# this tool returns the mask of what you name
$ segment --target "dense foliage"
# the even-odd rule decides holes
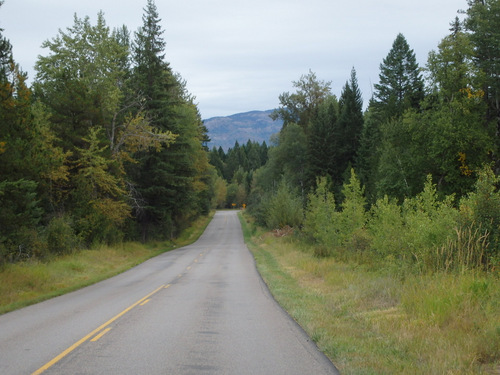
[[[143,24],[132,37],[126,26],[113,30],[107,26],[103,14],[99,12],[95,26],[89,19],[75,16],[73,25],[42,45],[48,51],[37,59],[35,81],[30,89],[26,84],[27,77],[15,63],[9,41],[0,34],[0,206],[0,262],[67,252],[96,243],[120,241],[124,238],[147,240],[169,238],[175,235],[199,215],[208,213],[215,199],[214,184],[216,172],[208,163],[208,153],[203,145],[208,138],[196,106],[181,77],[174,73],[165,59],[165,44],[157,10],[153,0],[148,0],[143,15]]]
[[[500,213],[498,184],[499,156],[498,130],[500,126],[499,97],[500,58],[498,16],[500,0],[469,1],[462,20],[457,17],[451,24],[450,32],[430,54],[426,67],[419,67],[415,54],[403,34],[398,34],[387,56],[380,65],[380,77],[365,113],[354,68],[338,99],[331,91],[331,82],[319,80],[312,71],[293,82],[296,92],[279,95],[281,105],[272,115],[285,123],[269,151],[269,160],[263,167],[254,171],[248,209],[258,223],[273,229],[288,226],[294,227],[316,243],[318,255],[378,257],[390,263],[403,264],[421,270],[448,270],[474,267],[494,269],[500,258]]]

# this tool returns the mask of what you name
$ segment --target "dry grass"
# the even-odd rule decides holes
[[[257,262],[260,271],[276,298],[303,327],[343,374],[491,374],[500,373],[500,283],[497,275],[483,273],[465,272],[459,274],[441,273],[430,275],[409,275],[402,280],[401,274],[385,270],[374,271],[377,265],[361,266],[355,263],[338,262],[333,258],[319,258],[314,255],[314,250],[295,236],[277,238],[270,234],[256,231],[249,244]]]

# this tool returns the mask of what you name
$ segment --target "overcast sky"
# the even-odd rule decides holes
[[[420,65],[424,67],[429,52],[436,49],[439,42],[449,31],[449,24],[457,14],[457,10],[467,8],[466,0],[360,0],[354,1],[320,0],[156,0],[166,43],[166,60],[187,82],[189,91],[195,96],[203,118],[229,115],[241,112],[272,109],[279,105],[278,94],[294,90],[292,83],[311,70],[322,80],[332,81],[332,92],[339,96],[352,68],[356,69],[359,85],[366,103],[371,96],[373,84],[378,82],[379,66],[388,53],[397,34],[401,32],[415,52]],[[142,24],[142,14],[147,0],[6,0],[0,11],[0,26],[13,46],[14,57],[32,81],[35,73],[33,67],[39,55],[46,55],[47,51],[40,48],[43,41],[57,36],[59,30],[72,26],[75,12],[80,18],[88,15],[94,25],[97,13],[102,10],[108,25],[112,28],[125,24],[132,33]]]

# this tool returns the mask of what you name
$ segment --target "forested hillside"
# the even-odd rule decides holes
[[[45,53],[38,58],[34,82],[31,88],[26,85],[27,77],[16,63],[9,40],[0,35],[0,262],[58,254],[99,243],[107,243],[130,239],[152,240],[172,237],[199,215],[208,213],[212,205],[214,169],[208,164],[208,155],[202,144],[207,141],[206,132],[196,106],[181,77],[173,72],[165,57],[165,43],[157,9],[153,0],[148,0],[142,17],[143,25],[133,34],[125,26],[112,30],[107,26],[103,14],[99,13],[95,26],[87,17],[79,18],[75,15],[72,26],[60,29],[59,33],[44,43]]]

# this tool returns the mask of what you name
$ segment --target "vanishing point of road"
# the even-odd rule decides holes
[[[176,374],[273,374],[339,374],[336,369],[304,332],[276,303],[256,270],[254,261],[243,241],[241,228],[236,211],[218,211],[198,241],[191,245],[165,253],[113,278],[68,294],[0,316],[0,374]]]

